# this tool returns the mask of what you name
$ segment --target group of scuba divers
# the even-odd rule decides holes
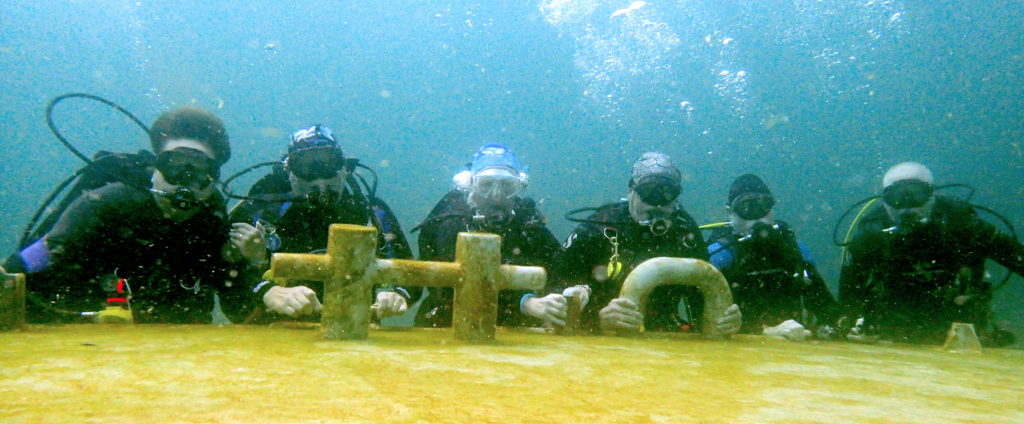
[[[985,259],[992,259],[1018,274],[1024,271],[1024,248],[1016,239],[982,220],[970,202],[936,194],[933,176],[923,164],[899,163],[884,174],[881,194],[868,199],[847,236],[837,302],[832,296],[805,245],[796,239],[793,229],[774,215],[776,200],[764,182],[752,173],[741,176],[729,187],[726,206],[730,221],[703,227],[680,205],[681,173],[665,153],[645,153],[632,166],[625,198],[599,207],[575,210],[566,217],[579,224],[562,244],[554,237],[534,200],[522,194],[528,179],[514,153],[501,144],[482,145],[450,190],[419,225],[419,260],[453,261],[458,232],[485,232],[501,235],[502,263],[545,267],[549,285],[541,291],[501,291],[498,298],[499,326],[564,326],[569,305],[578,305],[582,331],[596,333],[608,330],[701,331],[704,301],[697,288],[675,285],[659,287],[651,293],[645,310],[619,294],[623,280],[638,264],[655,257],[694,258],[710,262],[724,274],[735,300],[710,327],[724,335],[736,333],[769,334],[791,339],[808,338],[941,343],[951,322],[974,323],[984,344],[1013,344],[1013,335],[997,327],[991,313],[992,294],[1002,286],[986,281]],[[287,287],[275,285],[267,269],[273,252],[323,252],[331,223],[370,225],[378,230],[378,257],[412,259],[412,250],[393,212],[359,170],[367,168],[345,155],[330,128],[318,124],[293,132],[284,157],[243,196],[233,195],[226,183],[219,191],[220,170],[232,152],[222,120],[198,107],[183,107],[164,113],[147,129],[153,153],[97,155],[79,176],[81,189],[68,196],[44,224],[28,229],[19,250],[4,262],[4,273],[26,273],[29,322],[65,322],[95,316],[113,304],[129,310],[132,321],[143,323],[210,323],[216,295],[221,311],[235,324],[315,318],[321,308],[323,284],[313,281]],[[367,300],[380,318],[406,313],[409,306],[422,301],[415,318],[416,326],[440,327],[452,325],[453,289],[379,286]],[[225,196],[242,199],[228,211]],[[53,126],[47,113],[54,134],[78,155]]]

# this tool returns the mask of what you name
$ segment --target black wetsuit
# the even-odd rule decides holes
[[[339,223],[372,226],[378,229],[377,256],[383,258],[412,259],[412,253],[398,220],[385,202],[377,198],[369,199],[360,192],[348,187],[335,203],[328,205],[317,205],[305,200],[293,200],[286,174],[275,173],[264,177],[250,191],[249,196],[269,200],[265,201],[246,201],[233,208],[230,215],[230,222],[244,222],[253,225],[260,221],[267,229],[268,255],[278,252],[300,253],[323,252],[326,248],[330,224]],[[323,283],[310,281],[301,283],[315,290],[319,299],[323,299]],[[255,294],[260,298],[273,286],[268,284],[260,287]],[[404,289],[395,287],[397,291],[409,300],[409,295]]]
[[[9,258],[4,267],[10,272],[26,272],[28,290],[34,301],[28,303],[28,320],[40,322],[66,319],[51,307],[74,311],[95,311],[101,309],[108,294],[101,285],[114,274],[128,281],[133,317],[136,322],[189,323],[210,323],[215,293],[220,295],[222,309],[232,321],[241,320],[256,301],[244,283],[245,264],[234,266],[222,259],[222,249],[228,241],[228,228],[222,199],[218,197],[201,205],[197,214],[180,223],[166,218],[148,192],[116,183],[86,192],[71,204],[44,238]]]
[[[985,258],[992,259],[1019,275],[1024,271],[1024,246],[980,219],[971,204],[937,195],[932,213],[928,221],[909,230],[897,229],[884,209],[879,207],[864,217],[849,248],[849,258],[842,270],[840,282],[840,301],[845,315],[852,318],[864,316],[866,329],[890,340],[913,342],[942,343],[951,322],[974,323],[981,335],[989,331],[990,317],[991,284],[985,280]]]
[[[467,193],[454,189],[438,202],[420,227],[419,245],[420,259],[435,261],[454,261],[457,236],[459,232],[485,232],[499,234],[502,238],[501,252],[503,264],[540,266],[550,270],[561,250],[557,240],[546,226],[546,220],[537,209],[532,199],[516,197],[513,208],[514,214],[497,222],[474,221],[473,214],[467,202]],[[452,315],[452,305],[454,290],[450,288],[431,288],[427,297],[417,313],[416,322],[419,326],[447,327],[451,325]],[[539,325],[540,321],[524,316],[519,310],[521,298],[530,291],[523,290],[504,290],[499,293],[498,306],[498,325],[506,326],[527,325]]]
[[[742,333],[760,334],[765,326],[774,326],[791,319],[796,321],[811,329],[823,325],[833,325],[837,306],[823,279],[817,270],[806,246],[797,240],[787,224],[779,222],[774,226],[757,226],[751,236],[741,237],[728,228],[718,231],[711,238],[716,241],[708,247],[712,263],[721,271],[729,283],[735,302],[743,313]]]
[[[585,330],[596,331],[600,329],[599,311],[620,295],[622,283],[633,269],[645,261],[657,257],[672,257],[708,260],[707,246],[695,220],[685,210],[679,209],[673,214],[671,227],[663,234],[657,235],[647,226],[638,224],[631,218],[626,200],[602,206],[571,234],[564,245],[563,259],[556,274],[559,284],[556,291],[575,285],[588,285],[592,291],[588,304],[581,313],[582,324]],[[655,288],[648,298],[644,326],[647,331],[679,331],[688,327],[698,329],[704,299],[694,287],[673,285]],[[607,266],[613,253],[613,246],[606,234],[617,237],[619,260],[623,266],[620,275],[610,279],[603,275],[595,275],[595,267]]]

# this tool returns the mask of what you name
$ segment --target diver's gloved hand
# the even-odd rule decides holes
[[[737,304],[733,304],[725,310],[722,316],[714,324],[716,331],[722,336],[727,337],[739,331],[742,323],[742,314]]]
[[[811,335],[811,331],[807,330],[798,322],[794,320],[787,320],[777,326],[764,328],[762,334],[766,336],[794,341],[803,341]]]
[[[857,319],[854,326],[849,331],[846,337],[847,340],[852,342],[868,344],[873,344],[878,342],[879,338],[877,335],[869,334],[864,325],[864,318],[862,317]]]
[[[615,298],[608,305],[599,311],[600,321],[600,325],[603,330],[615,330],[619,329],[632,330],[639,330],[643,322],[643,316],[637,304],[631,300],[626,298]]]
[[[296,317],[305,315],[309,315],[320,311],[322,306],[313,290],[305,286],[287,287],[274,286],[266,292],[263,297],[263,301],[268,310],[292,317]]]
[[[588,286],[584,285],[578,285],[567,288],[562,292],[562,296],[567,297],[571,296],[575,296],[579,301],[579,309],[581,310],[585,308],[589,301],[591,290]]]
[[[390,291],[382,291],[376,294],[376,300],[374,304],[371,308],[375,310],[378,318],[386,318],[392,316],[403,314],[407,311],[408,306],[405,298],[396,292]]]
[[[565,326],[565,320],[567,313],[567,302],[564,296],[559,294],[550,294],[540,298],[531,296],[523,301],[521,311],[526,315],[561,326]]]
[[[262,225],[258,223],[255,227],[247,223],[233,223],[229,235],[232,244],[247,261],[250,264],[254,266],[261,266],[265,264],[267,252],[266,249],[265,230]]]

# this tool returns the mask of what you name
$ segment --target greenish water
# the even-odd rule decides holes
[[[381,178],[381,196],[392,205],[407,230],[420,220],[449,187],[450,180],[483,141],[505,142],[530,166],[531,188],[557,237],[565,237],[573,226],[561,216],[571,209],[602,204],[624,196],[629,164],[647,149],[672,154],[685,173],[683,204],[701,223],[722,220],[727,187],[735,176],[751,171],[763,177],[780,200],[778,212],[811,248],[833,291],[838,277],[839,251],[831,243],[831,229],[847,205],[876,192],[883,170],[899,161],[916,160],[931,166],[939,183],[967,183],[978,189],[973,200],[1002,212],[1016,225],[1024,221],[1022,195],[1024,120],[1024,6],[1018,1],[711,1],[430,1],[399,5],[382,2],[173,2],[111,0],[80,2],[14,0],[0,4],[0,92],[0,146],[4,155],[0,205],[0,249],[13,252],[18,235],[46,193],[80,164],[49,135],[42,113],[48,99],[71,90],[98,94],[122,104],[148,122],[170,107],[193,103],[215,111],[227,123],[235,153],[224,174],[277,157],[284,151],[286,133],[311,121],[333,126],[347,153],[376,168]],[[84,151],[133,151],[147,147],[145,136],[124,118],[95,103],[67,102],[57,110],[57,125]],[[998,320],[1024,335],[1024,284],[1016,277],[994,300]],[[253,179],[242,179],[236,189],[243,192]]]

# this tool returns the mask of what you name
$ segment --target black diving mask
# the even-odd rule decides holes
[[[934,189],[931,184],[918,180],[909,179],[895,182],[887,187],[883,191],[882,199],[886,204],[895,209],[906,209],[919,207],[927,203],[932,197],[934,193]]]
[[[293,153],[288,157],[287,162],[288,170],[300,179],[307,181],[335,178],[344,167],[345,160],[343,155],[339,149],[327,147],[303,150]]]
[[[730,208],[739,218],[746,220],[754,220],[762,218],[770,212],[775,203],[774,197],[766,194],[755,193],[753,194],[741,195],[734,200]]]
[[[658,207],[664,206],[669,204],[677,199],[681,192],[681,186],[666,178],[656,178],[651,181],[651,179],[633,187],[638,196],[645,204]]]
[[[155,166],[160,172],[168,183],[182,187],[188,187],[200,190],[205,189],[219,178],[219,167],[215,161],[202,152],[194,149],[186,148],[180,148],[163,152],[158,155],[155,162]]]

